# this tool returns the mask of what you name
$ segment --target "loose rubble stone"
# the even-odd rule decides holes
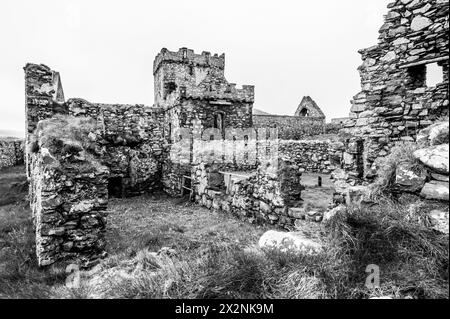
[[[309,239],[302,237],[299,233],[291,232],[282,232],[271,230],[263,234],[258,243],[259,247],[263,249],[275,249],[284,252],[298,253],[302,254],[313,255],[321,253],[323,249],[322,245]]]
[[[439,174],[435,173],[431,173],[431,175],[432,179],[445,182],[449,182],[449,176],[447,175]]]
[[[432,228],[443,233],[448,234],[449,234],[449,212],[447,211],[434,210],[429,213],[429,217],[432,224]]]
[[[427,178],[427,174],[425,169],[417,168],[417,165],[405,162],[406,163],[401,163],[397,166],[396,171],[396,175],[394,185],[396,191],[401,192],[416,192],[421,190]]]
[[[427,199],[436,200],[449,201],[449,182],[431,181],[430,182],[425,184],[421,191],[420,195],[425,198]]]
[[[303,138],[306,136],[312,136],[321,134],[328,129],[334,129],[325,123],[325,115],[314,100],[308,96],[304,96],[297,109],[294,116],[265,114],[261,115],[253,114],[252,118],[254,127],[258,128],[275,127],[278,129],[278,138],[285,140],[298,140]],[[338,125],[338,129],[342,126]]]
[[[426,147],[432,145],[449,144],[449,121],[440,122],[433,124],[422,130],[418,132],[417,137],[417,143]]]
[[[24,141],[20,139],[16,138],[0,138],[0,169],[4,167],[8,167],[20,165],[24,163]]]
[[[449,175],[449,144],[443,144],[441,145],[433,146],[423,149],[418,150],[414,152],[414,157],[420,160],[423,164],[432,169],[436,172]]]

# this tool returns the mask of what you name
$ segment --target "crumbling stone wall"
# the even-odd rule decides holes
[[[78,99],[65,101],[59,74],[44,65],[28,64],[25,68],[26,87],[27,151],[33,212],[36,224],[37,252],[40,265],[47,265],[61,259],[72,259],[90,263],[103,254],[107,196],[129,196],[162,188],[171,195],[181,195],[183,189],[194,189],[207,206],[228,206],[211,197],[216,188],[210,184],[200,191],[196,185],[202,185],[202,170],[211,165],[221,170],[255,172],[247,178],[237,182],[232,196],[225,199],[234,211],[243,212],[247,206],[246,216],[285,227],[292,226],[294,220],[302,217],[299,212],[294,210],[301,200],[300,176],[302,168],[295,161],[312,160],[317,159],[317,165],[308,165],[307,169],[327,170],[326,145],[299,145],[295,151],[287,146],[285,151],[293,153],[278,163],[278,137],[260,129],[273,126],[264,124],[255,129],[252,114],[255,87],[247,85],[240,88],[226,80],[224,74],[224,55],[196,54],[191,50],[183,48],[175,53],[163,48],[154,61],[155,91],[155,108],[141,105],[100,104]],[[286,118],[293,131],[280,138],[299,137],[323,132],[325,118],[316,104],[305,98],[299,108],[299,116]],[[188,148],[178,147],[180,141],[188,144]],[[294,154],[305,153],[295,159]],[[236,130],[246,131],[237,134]],[[275,158],[276,164],[270,163]]]
[[[27,64],[25,71],[27,103],[26,107],[27,129],[26,139],[28,144],[32,143],[35,138],[34,132],[38,122],[44,119],[51,118],[58,114],[66,114],[78,117],[89,116],[96,120],[97,124],[101,129],[102,139],[102,145],[106,150],[101,162],[110,169],[110,178],[112,183],[118,184],[114,191],[110,188],[114,196],[129,196],[141,194],[145,191],[152,191],[160,188],[160,177],[162,168],[163,128],[164,115],[161,109],[148,107],[141,105],[127,105],[91,103],[82,99],[71,99],[65,102],[59,73],[43,65]]]
[[[279,138],[286,140],[298,140],[308,136],[319,135],[325,133],[325,115],[314,100],[310,96],[305,96],[297,108],[294,115],[295,116],[262,114],[253,114],[253,122],[255,127],[260,127],[264,128],[269,127],[278,129]]]
[[[28,64],[25,68],[26,91],[27,147],[27,168],[30,180],[30,196],[36,231],[36,251],[40,265],[48,265],[59,260],[72,260],[88,265],[103,255],[106,208],[108,196],[130,196],[160,189],[164,141],[163,128],[164,115],[160,109],[145,107],[141,105],[120,105],[94,104],[81,99],[72,99],[65,102],[58,73],[43,65]]]
[[[104,104],[93,104],[81,99],[71,99],[67,101],[68,113],[75,116],[89,116],[95,119],[101,130],[103,145],[106,149],[105,155],[100,161],[110,169],[110,178],[120,184],[114,196],[128,196],[141,194],[145,191],[154,191],[161,187],[160,179],[162,167],[164,141],[163,136],[163,124],[164,115],[160,109],[140,105]]]
[[[297,206],[301,200],[301,193],[302,187],[300,183],[301,174],[297,166],[289,162],[282,161],[275,166],[266,163],[262,165],[255,171],[240,172],[229,176],[232,180],[228,193],[223,190],[218,190],[216,185],[211,182],[211,173],[217,174],[220,168],[215,165],[210,165],[203,163],[192,167],[192,180],[195,198],[196,202],[210,209],[222,210],[253,223],[259,222],[268,223],[289,229],[293,227],[296,218],[300,219],[305,216],[296,215],[288,208]]]
[[[28,63],[24,68],[25,74],[25,97],[26,101],[25,108],[25,119],[26,123],[25,140],[25,147],[28,148],[28,146],[35,138],[34,134],[37,124],[41,120],[51,118],[54,114],[61,113],[67,113],[63,105],[64,101],[64,95],[60,77],[58,72],[51,70],[48,66],[41,64],[40,65]],[[29,152],[25,150],[25,159],[27,174],[30,179],[30,163]]]
[[[39,266],[46,266],[60,260],[72,260],[85,266],[89,266],[105,254],[104,250],[105,242],[104,235],[106,223],[106,209],[108,201],[108,168],[100,163],[99,159],[103,154],[103,149],[96,143],[101,137],[100,132],[92,119],[82,119],[57,117],[39,122],[36,129],[37,141],[31,154],[31,204],[36,231],[36,250]]]
[[[338,122],[336,124],[336,122],[334,123],[326,123],[324,127],[324,134],[338,134],[343,127],[343,124],[342,124]]]
[[[325,119],[320,117],[300,117],[296,116],[274,115],[253,115],[253,125],[256,127],[263,127],[278,128],[279,139],[292,140],[299,140],[306,136],[310,136],[319,135],[324,133]]]
[[[0,168],[21,165],[24,163],[24,144],[23,140],[19,139],[11,138],[0,138]]]
[[[346,131],[364,139],[364,173],[366,178],[374,178],[377,170],[377,158],[386,156],[397,141],[413,141],[419,129],[428,126],[441,117],[449,114],[448,84],[449,50],[448,32],[449,28],[449,11],[448,0],[397,0],[388,5],[389,11],[385,17],[385,22],[379,32],[379,41],[377,45],[359,51],[362,55],[363,63],[360,68],[362,91],[353,98],[349,121],[345,122]],[[436,63],[442,67],[443,82],[431,87],[427,87],[426,74],[427,66],[432,63]]]
[[[279,147],[280,157],[295,163],[302,171],[315,172],[327,174],[334,170],[336,168],[332,163],[332,157],[334,154],[333,143],[329,141],[302,140],[296,141],[290,141],[280,140]]]

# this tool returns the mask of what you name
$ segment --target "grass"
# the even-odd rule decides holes
[[[14,203],[18,201],[24,201],[28,190],[28,186],[24,170],[26,169],[22,166],[18,166],[16,167],[9,167],[0,169],[0,206]]]
[[[417,298],[448,298],[448,236],[428,229],[427,213],[431,209],[442,208],[423,202],[407,205],[382,196],[371,206],[348,207],[348,212],[337,216],[326,224],[314,224],[313,236],[320,237],[325,245],[324,253],[314,256],[301,255],[291,252],[263,251],[254,245],[267,228],[251,225],[219,212],[210,211],[183,201],[159,194],[127,199],[114,199],[110,200],[107,236],[109,256],[93,269],[81,272],[80,286],[66,287],[66,264],[60,264],[47,268],[38,268],[34,251],[34,235],[28,204],[22,199],[0,207],[0,298],[303,298],[317,299],[328,298],[365,298],[387,295],[403,298],[408,295]],[[380,266],[380,287],[376,289],[365,288],[366,268],[370,263]]]
[[[376,199],[376,198],[390,193],[395,180],[396,170],[398,165],[405,162],[413,164],[411,169],[414,171],[420,172],[422,166],[418,160],[413,155],[414,151],[420,148],[416,143],[403,143],[392,148],[389,155],[382,159],[378,173],[377,178],[374,183],[371,184],[369,190],[369,198]]]
[[[315,299],[330,298],[365,298],[390,295],[400,298],[408,296],[415,298],[448,298],[448,236],[427,229],[426,212],[431,208],[426,205],[416,205],[412,208],[385,198],[372,207],[350,207],[348,213],[317,229],[325,237],[326,249],[322,254],[314,256],[301,255],[291,252],[263,251],[252,245],[261,232],[235,230],[237,221],[212,213],[213,218],[205,220],[207,227],[195,227],[189,222],[182,228],[172,227],[180,220],[186,220],[184,209],[191,209],[182,205],[176,215],[171,215],[172,224],[164,227],[156,221],[159,231],[137,241],[132,251],[124,245],[120,254],[109,257],[96,274],[86,276],[83,288],[64,292],[69,296],[125,298],[311,298]],[[379,265],[381,272],[381,283],[378,289],[365,288],[366,267],[371,264]],[[155,253],[164,245],[169,245],[172,250],[170,254],[163,252]],[[219,241],[210,236],[216,232],[224,237]],[[219,230],[216,218],[224,219]],[[200,213],[196,210],[191,212],[198,218]],[[235,233],[227,236],[222,231]],[[133,214],[129,217],[141,219]]]
[[[349,207],[348,215],[330,224],[330,231],[336,242],[340,242],[340,248],[350,259],[348,270],[350,277],[356,278],[361,277],[363,268],[367,265],[372,264],[379,265],[381,272],[381,287],[376,291],[371,292],[372,295],[393,295],[397,297],[410,291],[414,290],[413,296],[423,298],[449,298],[448,284],[449,236],[428,229],[427,214],[433,206],[442,204],[417,203],[412,205],[396,202],[389,198],[380,197],[375,205],[368,207],[355,206]],[[357,296],[357,289],[349,296]],[[446,209],[443,205],[440,209]],[[360,294],[366,294],[363,290]]]
[[[13,167],[0,170],[0,298],[40,298],[49,297],[52,288],[55,284],[64,283],[66,275],[62,266],[43,269],[38,267],[35,255],[34,236],[33,226],[28,202],[26,200],[28,190],[23,166],[19,167]]]

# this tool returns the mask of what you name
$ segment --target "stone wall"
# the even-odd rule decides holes
[[[0,168],[21,165],[24,163],[24,141],[20,139],[10,138],[0,138]]]
[[[301,201],[301,193],[302,187],[300,183],[301,175],[298,166],[281,160],[276,166],[262,165],[255,171],[233,172],[223,174],[218,172],[223,168],[219,166],[202,163],[192,168],[192,185],[196,202],[210,209],[221,210],[239,217],[252,223],[267,223],[289,229],[293,227],[295,220],[304,218],[304,215],[295,214],[295,210],[289,208],[298,206]],[[219,189],[217,181],[222,175],[228,184],[228,188]]]
[[[113,196],[129,196],[141,194],[145,191],[152,191],[160,188],[160,179],[162,167],[162,148],[164,143],[163,130],[164,114],[161,109],[137,105],[106,104],[92,103],[82,99],[70,99],[65,103],[59,73],[43,65],[27,64],[25,71],[27,104],[26,105],[27,132],[26,139],[28,144],[34,144],[35,140],[34,131],[39,121],[60,114],[65,114],[77,117],[91,116],[97,123],[102,135],[102,146],[105,150],[101,163],[110,169],[110,177],[112,186],[110,190]]]
[[[448,116],[449,112],[448,86],[449,48],[448,34],[449,28],[449,5],[447,0],[398,0],[391,3],[383,25],[379,32],[379,41],[377,45],[359,51],[362,55],[363,63],[360,68],[362,91],[353,98],[349,121],[345,122],[346,131],[364,139],[364,173],[366,178],[375,178],[377,169],[376,160],[387,155],[397,141],[414,141],[418,130],[431,124],[443,116]],[[437,63],[442,69],[443,81],[434,86],[427,86],[427,69],[431,63]]]
[[[37,123],[41,120],[50,118],[56,114],[67,113],[66,109],[63,104],[64,102],[64,95],[59,74],[58,72],[51,70],[48,66],[41,64],[40,65],[28,63],[24,68],[25,74],[25,122],[26,127],[25,136],[25,160],[28,179],[30,176],[30,159],[28,155],[28,146],[34,141],[35,137],[34,133],[37,127]]]
[[[45,266],[61,260],[77,262],[84,266],[89,266],[105,254],[104,250],[105,242],[104,235],[106,224],[106,209],[108,201],[108,167],[101,165],[99,160],[103,155],[103,149],[97,142],[101,139],[101,135],[92,119],[85,118],[58,117],[40,121],[35,132],[38,138],[38,143],[31,154],[31,177],[30,189],[31,204],[36,231],[36,252],[39,265]]]
[[[316,141],[312,140],[302,141],[303,140],[295,141],[290,141],[280,140],[279,147],[280,157],[285,160],[288,160],[296,164],[302,171],[323,173],[326,174],[330,173],[335,169],[335,165],[332,164],[332,160],[334,153],[333,144],[329,141]]]
[[[110,171],[110,179],[118,184],[115,190],[111,190],[114,196],[128,196],[141,194],[145,191],[154,191],[161,187],[160,179],[162,168],[162,159],[164,142],[163,129],[164,113],[159,109],[140,105],[104,104],[93,104],[81,99],[71,99],[67,101],[68,114],[75,116],[89,116],[95,119],[102,132],[102,145],[106,150],[105,155],[101,160],[102,164],[108,167]]]
[[[349,117],[343,117],[341,118],[333,118],[330,120],[330,124],[334,124],[343,125],[348,119],[349,121]]]
[[[449,201],[449,121],[436,123],[418,132],[417,139],[417,143],[413,143],[414,147],[418,149],[412,153],[417,162],[407,162],[399,163],[396,168],[394,184],[392,188],[394,192],[403,193],[403,192],[414,193],[426,199],[431,200]]]
[[[311,117],[286,116],[282,115],[253,115],[253,125],[256,127],[263,127],[278,128],[279,138],[287,140],[299,140],[306,136],[312,136],[322,134],[324,133],[325,119],[320,117],[317,118]]]
[[[338,122],[336,124],[336,122],[334,123],[326,123],[324,127],[324,134],[338,134],[343,127],[343,124],[342,124]]]

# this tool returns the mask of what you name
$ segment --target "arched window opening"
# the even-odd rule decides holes
[[[308,109],[306,108],[302,108],[300,112],[300,116],[303,117],[307,117],[308,115]]]

